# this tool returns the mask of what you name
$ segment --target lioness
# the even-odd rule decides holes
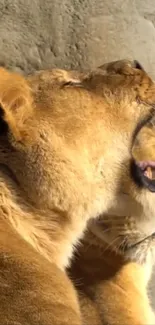
[[[138,100],[139,95],[137,91],[137,99],[141,104],[152,105],[152,117],[145,122],[138,126],[133,137],[131,148],[132,157],[130,175],[127,170],[120,182],[120,188],[124,197],[120,205],[115,210],[110,209],[108,214],[99,217],[88,222],[88,228],[75,256],[69,273],[74,282],[79,294],[79,298],[83,320],[83,325],[146,325],[155,324],[155,317],[150,302],[148,290],[148,283],[151,276],[153,265],[155,261],[155,213],[154,209],[155,205],[155,186],[155,113],[154,90],[150,88],[151,82],[143,70],[140,83],[144,88],[144,95],[146,99]],[[125,98],[130,101],[126,103],[127,107],[131,102],[130,91],[129,86]],[[118,74],[118,69],[117,64],[112,64],[113,73]],[[131,88],[137,73],[133,73],[133,80],[130,76]],[[153,201],[149,201],[152,197]]]
[[[65,271],[73,252],[73,248],[85,229],[87,221],[107,212],[110,207],[116,210],[122,199],[122,192],[130,192],[136,201],[134,207],[134,212],[138,208],[137,217],[133,221],[140,225],[141,215],[139,205],[146,216],[146,227],[142,227],[147,234],[152,232],[151,220],[154,210],[154,195],[148,190],[142,188],[140,196],[136,180],[131,180],[131,151],[133,142],[141,126],[151,117],[155,100],[155,85],[151,80],[140,68],[136,62],[123,61],[108,65],[89,73],[68,72],[60,70],[44,71],[25,78],[0,68],[0,202],[0,273],[1,277],[0,286],[0,320],[2,324],[31,324],[74,325],[81,324],[81,318],[76,293]]]

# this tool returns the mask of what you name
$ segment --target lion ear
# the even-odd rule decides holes
[[[22,76],[15,73],[10,72],[3,68],[0,68],[0,135],[5,131],[3,130],[9,129],[14,136],[19,140],[21,136],[22,131],[22,127],[25,121],[30,115],[32,111],[32,98],[30,89],[26,79]],[[4,127],[5,124],[5,129]]]
[[[135,69],[138,70],[145,71],[141,64],[136,60],[117,60],[112,62],[106,63],[99,67],[99,69],[102,69],[105,73],[106,74],[123,74],[127,75],[132,74],[136,72]]]
[[[139,70],[145,71],[145,70],[139,61],[135,60],[133,62],[133,67]]]
[[[155,107],[155,84],[151,78],[146,72],[140,63],[136,60],[131,61],[129,60],[120,60],[104,64],[97,69],[103,70],[102,71],[103,75],[110,77],[113,79],[113,85],[118,86],[120,80],[120,86],[125,88],[125,85],[128,89],[132,89],[134,90],[136,99],[139,101],[146,103]],[[116,76],[122,76],[122,80],[121,82],[119,77],[115,79]],[[115,82],[116,79],[116,84]],[[124,84],[123,82],[124,79]]]

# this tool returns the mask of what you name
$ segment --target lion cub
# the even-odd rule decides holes
[[[124,180],[130,179],[131,167],[131,149],[140,125],[150,118],[152,111],[152,102],[155,102],[155,86],[151,79],[139,67],[136,62],[124,61],[118,61],[104,66],[90,73],[69,72],[60,70],[43,71],[27,77],[23,77],[1,68],[0,73],[0,319],[2,324],[61,325],[78,325],[82,323],[76,292],[65,271],[73,252],[74,248],[84,231],[87,221],[105,213],[111,208],[116,209],[124,191],[130,191],[137,201],[137,205],[141,199],[144,212],[154,211],[154,198],[149,192],[144,202],[143,194],[137,199],[138,188],[135,181],[123,183]]]

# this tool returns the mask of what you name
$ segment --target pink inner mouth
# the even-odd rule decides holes
[[[137,166],[140,168],[144,175],[145,176],[151,180],[155,180],[155,161],[138,161],[140,162],[136,162]]]

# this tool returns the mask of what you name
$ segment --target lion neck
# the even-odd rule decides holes
[[[77,229],[77,224],[72,223],[70,218],[64,215],[59,211],[41,211],[34,207],[28,202],[27,202],[18,186],[10,176],[8,176],[6,172],[1,169],[0,172],[0,206],[1,218],[6,221],[9,226],[16,232],[30,245],[35,249],[37,253],[43,256],[51,262],[56,264],[60,268],[64,269],[68,264],[72,255],[73,246],[72,244],[76,239],[78,231],[81,233],[81,228],[85,226],[79,223],[79,229]]]

